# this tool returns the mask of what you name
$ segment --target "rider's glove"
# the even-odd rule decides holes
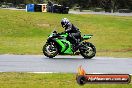
[[[58,35],[61,35],[61,33],[58,33]]]
[[[58,35],[64,34],[66,32],[60,32],[62,33],[58,33]]]
[[[64,34],[66,32],[61,32],[61,34]]]

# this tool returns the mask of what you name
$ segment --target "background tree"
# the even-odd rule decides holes
[[[109,11],[107,12],[112,12],[110,11],[114,12],[118,10],[119,9],[131,9],[132,11],[132,0],[50,0],[51,1],[55,3],[62,4],[62,5],[71,7],[71,8],[75,5],[77,5],[81,7],[82,8],[94,8],[99,7],[104,8],[106,12]],[[14,5],[21,4],[35,3],[36,4],[45,2],[50,1],[48,0],[0,0],[0,3],[6,2],[7,3],[13,3]]]

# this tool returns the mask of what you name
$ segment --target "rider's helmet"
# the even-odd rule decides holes
[[[66,18],[63,18],[61,22],[61,24],[63,28],[66,27],[66,26],[69,22],[70,21]]]

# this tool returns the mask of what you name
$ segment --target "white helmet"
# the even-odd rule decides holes
[[[62,27],[64,28],[69,22],[70,21],[66,18],[63,18],[61,22]]]

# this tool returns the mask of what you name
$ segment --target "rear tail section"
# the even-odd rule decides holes
[[[93,35],[91,34],[87,34],[83,36],[82,39],[82,40],[86,40],[90,39]]]

